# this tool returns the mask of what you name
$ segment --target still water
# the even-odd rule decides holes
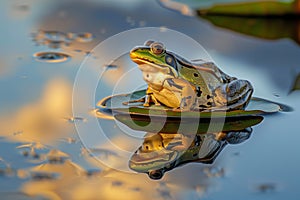
[[[299,43],[290,37],[280,37],[270,40],[265,39],[224,27],[215,26],[208,20],[196,16],[184,15],[177,10],[171,10],[158,1],[139,1],[135,0],[119,1],[104,1],[96,0],[82,1],[64,0],[40,1],[36,0],[18,1],[3,0],[0,4],[1,37],[0,74],[0,144],[0,197],[4,199],[297,199],[299,192],[298,188],[300,160],[298,153],[299,125],[299,99],[300,49]],[[126,61],[128,53],[112,64],[95,66],[96,71],[90,73],[91,79],[99,76],[96,70],[103,72],[103,77],[99,83],[93,101],[84,102],[85,96],[90,95],[88,90],[82,92],[76,100],[81,104],[79,115],[74,115],[72,111],[72,92],[76,76],[84,60],[91,59],[96,63],[101,61],[101,54],[93,54],[92,49],[102,41],[122,31],[142,27],[156,27],[173,29],[185,34],[200,43],[219,67],[228,74],[248,80],[253,84],[255,96],[286,104],[294,108],[293,112],[275,114],[266,116],[262,122],[253,128],[250,138],[240,144],[226,146],[212,164],[192,163],[177,168],[165,174],[161,180],[153,181],[145,174],[135,173],[128,168],[128,158],[142,143],[144,133],[126,129],[126,135],[121,134],[120,125],[109,119],[96,119],[94,110],[97,101],[111,94],[115,86],[127,71],[136,68],[135,64]],[[95,140],[93,130],[85,129],[78,134],[78,129],[95,120],[99,122],[110,142]],[[137,73],[135,79],[119,88],[119,92],[129,92],[136,89],[136,84],[144,83]],[[115,146],[124,150],[124,157],[110,147]],[[112,167],[100,162],[94,156],[110,162]],[[297,26],[299,23],[289,23],[288,26]],[[287,27],[294,30],[299,27]],[[208,0],[202,2],[207,5]]]

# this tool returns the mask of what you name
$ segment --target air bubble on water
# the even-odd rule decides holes
[[[92,33],[86,32],[82,33],[78,33],[76,36],[75,40],[79,42],[90,42],[92,41],[94,37],[93,37]]]
[[[35,59],[36,60],[40,62],[55,63],[59,63],[64,62],[70,59],[71,57],[71,56],[65,53],[59,52],[37,52],[39,53],[35,53],[33,56]]]
[[[66,33],[66,36],[68,40],[74,40],[76,37],[76,33],[68,32],[70,33]]]
[[[64,32],[56,31],[47,31],[41,30],[36,33],[32,35],[36,36],[33,38],[38,41],[44,40],[55,41],[65,41],[65,40],[67,36]]]
[[[8,175],[12,175],[14,174],[14,170],[11,168],[10,164],[6,162],[3,158],[0,157],[0,175],[4,175],[4,176]]]

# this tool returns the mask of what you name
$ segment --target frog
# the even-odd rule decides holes
[[[201,59],[189,61],[181,56],[171,51],[167,50],[163,43],[152,40],[147,40],[144,45],[134,47],[130,52],[130,57],[133,62],[137,64],[142,73],[144,81],[147,83],[146,97],[145,95],[143,106],[148,108],[152,104],[159,106],[162,104],[175,110],[196,110],[200,111],[209,110],[241,110],[245,109],[249,102],[253,93],[253,87],[249,81],[230,76],[225,73],[212,62]]]

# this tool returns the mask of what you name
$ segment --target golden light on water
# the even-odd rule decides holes
[[[29,142],[40,141],[38,142],[49,144],[55,140],[59,137],[63,137],[64,134],[68,134],[66,130],[73,128],[67,123],[62,118],[66,116],[71,116],[71,96],[72,88],[69,82],[68,82],[63,79],[54,79],[48,83],[43,91],[41,98],[34,103],[26,105],[21,108],[17,112],[13,114],[8,118],[5,116],[1,116],[2,119],[0,123],[3,131],[0,133],[7,137],[11,140],[15,140],[25,142]],[[17,130],[21,134],[14,134]]]

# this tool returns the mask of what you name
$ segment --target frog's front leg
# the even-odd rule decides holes
[[[145,107],[149,107],[152,102],[156,104],[154,105],[161,105],[157,99],[156,98],[154,94],[153,95],[153,90],[149,87],[148,87],[146,92],[145,101],[143,105]]]

